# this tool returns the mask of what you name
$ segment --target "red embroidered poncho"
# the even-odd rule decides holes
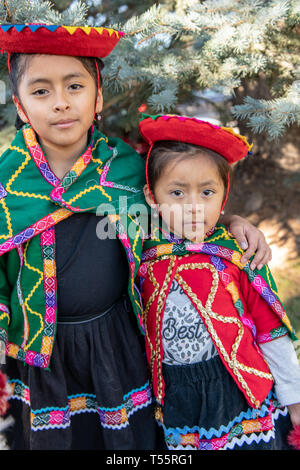
[[[185,243],[184,249],[175,243],[164,243],[146,242],[142,265],[139,270],[144,308],[144,324],[146,332],[146,352],[152,375],[153,389],[158,402],[163,405],[164,399],[164,382],[162,371],[163,350],[161,332],[165,302],[174,277],[198,311],[212,339],[227,370],[231,375],[251,406],[258,408],[268,394],[273,384],[273,378],[257,344],[270,341],[275,338],[287,334],[291,327],[272,283],[267,284],[258,271],[253,273],[243,270],[239,261],[241,253],[213,243],[215,238],[216,243],[224,242],[237,244],[224,228],[220,227],[218,231],[204,243],[196,245]],[[266,266],[265,269],[271,281],[271,275]]]

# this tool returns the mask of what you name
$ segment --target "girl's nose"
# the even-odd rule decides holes
[[[203,210],[203,201],[202,203],[201,198],[198,197],[198,194],[191,194],[188,200],[189,211],[193,213],[200,212]]]
[[[53,110],[57,112],[60,111],[65,111],[69,109],[70,109],[70,105],[69,101],[67,97],[64,93],[59,93],[56,95],[56,99],[55,102],[53,106]]]

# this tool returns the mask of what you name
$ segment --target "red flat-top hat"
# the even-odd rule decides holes
[[[0,27],[0,50],[9,54],[16,53],[65,55],[72,56],[78,56],[104,58],[112,51],[124,33],[111,29],[95,27],[90,27],[37,24],[2,24]]]
[[[143,114],[139,124],[139,131],[144,140],[148,143],[149,147],[146,162],[146,181],[152,200],[156,204],[155,199],[150,187],[148,171],[149,159],[153,145],[159,141],[177,141],[197,145],[214,151],[222,156],[231,164],[242,159],[247,156],[252,146],[247,141],[245,137],[235,133],[232,128],[220,127],[204,121],[194,118],[175,115],[161,115],[151,116]],[[228,183],[226,192],[221,211],[222,212],[225,206],[229,193],[230,179],[228,173]]]
[[[231,164],[245,157],[251,148],[245,137],[235,133],[232,128],[220,127],[212,124],[208,122],[188,117],[173,115],[161,115],[155,116],[143,115],[139,125],[139,130],[141,135],[151,148],[156,141],[178,141],[197,145],[214,151],[221,155]]]
[[[31,24],[4,24],[0,25],[0,51],[8,53],[8,68],[10,72],[10,55],[14,53],[62,55],[78,57],[104,58],[113,50],[124,33],[111,29],[100,27],[54,25],[29,23]],[[98,89],[100,89],[99,69],[96,59],[95,61],[98,78]],[[22,109],[20,102],[19,107]]]

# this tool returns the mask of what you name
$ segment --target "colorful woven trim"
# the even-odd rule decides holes
[[[50,168],[47,160],[40,146],[37,141],[35,133],[32,128],[28,126],[24,126],[23,131],[24,139],[32,157],[42,175],[54,188],[50,195],[53,201],[61,203],[65,208],[76,212],[81,210],[71,206],[63,200],[62,196],[67,190],[76,180],[91,161],[94,137],[92,126],[92,139],[87,149],[75,163],[70,170],[64,177],[61,182],[55,175]]]
[[[54,342],[55,332],[57,306],[56,293],[57,286],[56,279],[55,248],[55,231],[53,227],[44,231],[41,235],[41,248],[43,261],[44,271],[41,275],[41,280],[44,280],[44,287],[45,303],[46,307],[44,321],[41,314],[37,312],[34,313],[42,318],[40,318],[41,327],[32,340],[28,344],[28,323],[27,310],[31,311],[28,303],[24,301],[19,278],[17,283],[18,297],[23,312],[24,324],[24,336],[23,343],[19,346],[10,342],[6,342],[6,354],[9,356],[25,362],[30,365],[44,368],[48,368]],[[40,353],[38,353],[29,349],[36,338],[42,332],[42,343]],[[24,262],[24,249],[22,245],[17,247],[21,263],[20,276]]]
[[[131,245],[129,237],[125,228],[121,221],[120,215],[107,215],[110,221],[115,227],[118,234],[118,237],[126,251],[128,261],[130,269],[130,280],[131,290],[129,293],[133,306],[134,305],[140,329],[143,334],[145,330],[143,322],[143,316],[142,303],[139,291],[135,285],[136,264],[139,265],[141,261],[139,256],[136,251],[136,247],[139,246],[139,240],[141,233],[141,227],[137,224],[136,237],[133,245]],[[131,219],[132,223],[136,223],[133,219]],[[131,217],[128,215],[129,219]]]
[[[0,199],[5,198],[7,196],[7,192],[1,183],[0,184]]]
[[[0,312],[1,312],[5,313],[9,315],[10,313],[9,308],[5,305],[1,303],[0,304]]]
[[[123,397],[123,402],[120,406],[112,408],[101,407],[98,403],[94,394],[78,394],[68,396],[68,405],[64,407],[47,407],[37,410],[31,410],[31,429],[34,431],[41,431],[49,429],[56,429],[69,427],[71,424],[71,417],[79,413],[94,412],[98,413],[100,420],[100,426],[114,430],[119,430],[130,425],[129,418],[137,411],[148,406],[152,403],[152,392],[148,381],[146,384],[139,388],[131,391]],[[24,383],[17,379],[11,379],[9,382],[11,395],[9,399],[19,399],[30,407],[30,389]]]
[[[67,31],[72,36],[76,31],[80,30],[84,32],[85,34],[89,35],[93,31],[94,31],[101,35],[106,31],[110,36],[115,35],[118,37],[124,36],[124,33],[113,29],[101,27],[77,26],[52,25],[40,24],[5,24],[7,25],[2,24],[0,27],[5,33],[13,28],[18,32],[22,32],[26,28],[30,29],[33,32],[37,31],[38,29],[43,28],[51,32],[54,32],[61,28]]]
[[[15,248],[19,245],[24,243],[32,238],[37,235],[72,215],[72,212],[66,209],[62,208],[43,218],[34,224],[30,226],[18,234],[1,244],[0,245],[0,256],[5,253]]]
[[[226,266],[222,259],[214,255],[210,256],[210,260],[217,270],[219,275],[219,277],[225,288],[231,295],[234,306],[238,312],[242,322],[252,331],[254,337],[258,343],[268,342],[281,336],[288,334],[289,330],[286,326],[280,326],[263,335],[257,335],[255,325],[252,319],[244,316],[244,310],[242,301],[239,296],[239,290],[232,277],[226,268]],[[262,293],[256,288],[262,297],[266,300],[269,305],[274,307],[275,296],[272,293],[272,299],[270,296],[270,288],[260,276],[259,277],[264,283]],[[281,320],[286,314],[280,303],[278,303],[281,308],[279,314],[281,313]],[[262,282],[257,283],[259,286]]]
[[[55,230],[53,226],[42,233],[40,239],[42,256],[43,260],[44,280],[45,310],[44,324],[41,353],[47,360],[47,365],[49,364],[54,342],[56,322],[57,306],[57,283],[56,272],[55,249]]]
[[[254,410],[250,408],[245,412],[244,411],[227,424],[221,426],[217,429],[211,428],[207,430],[198,426],[179,428],[167,428],[159,421],[164,430],[167,447],[171,450],[229,450],[234,448],[243,446],[244,444],[251,445],[252,443],[269,442],[275,438],[275,428],[276,420],[281,416],[285,416],[289,413],[286,407],[280,407],[276,399],[272,398],[272,392],[271,392],[262,407],[258,410]]]
[[[50,168],[41,148],[37,141],[35,133],[27,124],[22,130],[26,145],[38,169],[45,180],[54,187],[51,195],[54,201],[61,203],[64,207],[46,216],[16,235],[10,238],[0,245],[0,256],[4,253],[9,251],[24,243],[59,222],[72,215],[72,212],[80,211],[77,208],[72,206],[63,200],[62,196],[67,190],[76,180],[87,166],[92,158],[93,142],[93,135],[89,146],[86,151],[75,163],[71,169],[64,177],[61,182],[55,175]],[[3,191],[0,186],[0,195],[3,199],[8,194],[2,185]],[[10,228],[10,220],[8,217],[8,225]],[[2,202],[0,196],[0,203]]]
[[[0,331],[0,340],[4,342],[6,345],[7,341],[7,331],[3,328],[1,326]],[[5,315],[8,319],[9,322],[9,318],[8,314],[5,313]],[[4,316],[3,318],[1,314],[0,316],[0,320],[3,320]]]
[[[22,130],[25,142],[29,150],[31,155],[39,170],[42,175],[46,180],[48,182],[54,187],[59,184],[59,180],[50,168],[47,160],[44,155],[40,146],[37,141],[35,133],[32,128],[27,125],[25,125]]]

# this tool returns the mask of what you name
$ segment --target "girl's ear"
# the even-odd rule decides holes
[[[156,206],[153,201],[152,197],[151,197],[149,189],[147,184],[145,184],[143,189],[146,201],[148,205],[154,209],[156,208]]]
[[[13,95],[12,98],[17,110],[17,112],[20,118],[24,123],[28,123],[29,121],[20,104],[19,101],[15,95]]]
[[[103,108],[103,98],[102,89],[99,88],[97,95],[96,106],[96,112],[97,114],[101,112]]]

